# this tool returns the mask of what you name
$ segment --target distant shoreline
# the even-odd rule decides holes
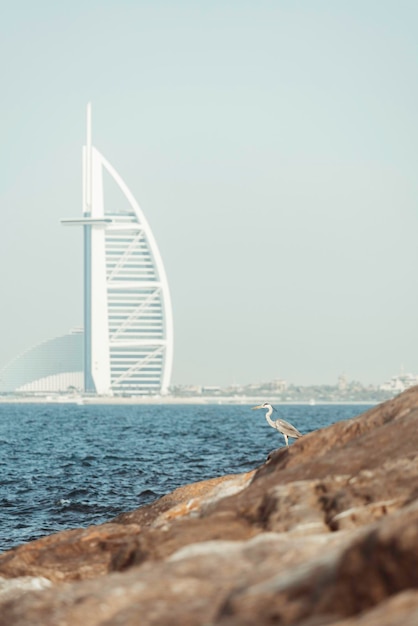
[[[187,397],[187,398],[167,396],[137,397],[129,397],[125,398],[117,397],[70,397],[66,396],[62,397],[47,397],[30,396],[26,397],[0,397],[0,404],[36,404],[59,405],[63,404],[84,405],[128,405],[169,404],[204,405],[210,404],[221,405],[247,405],[256,404],[265,401],[265,397],[224,397],[220,398],[214,397]],[[278,398],[268,397],[272,404],[281,405],[301,405],[305,406],[332,405],[368,405],[373,406],[381,403],[381,400],[360,400],[352,401],[348,400],[322,401],[283,401]]]

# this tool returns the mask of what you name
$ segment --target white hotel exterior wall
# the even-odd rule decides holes
[[[91,374],[97,394],[116,394],[167,393],[171,378],[173,355],[173,327],[171,301],[166,274],[158,248],[148,223],[133,195],[118,173],[96,148],[91,147],[91,203],[85,213],[91,229],[91,278],[90,282]],[[103,186],[103,173],[105,169],[121,190],[129,205],[129,209],[117,211],[104,209]],[[84,149],[84,163],[89,163],[88,144]],[[88,170],[84,185],[84,193],[88,196]]]

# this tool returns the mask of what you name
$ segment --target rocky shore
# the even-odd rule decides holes
[[[298,439],[290,448],[273,451],[263,465],[246,474],[227,476],[185,486],[152,503],[99,526],[62,532],[0,554],[0,626],[195,626],[199,625],[240,626],[282,624],[304,626],[416,626],[418,622],[418,390],[417,386],[354,419],[338,423]]]

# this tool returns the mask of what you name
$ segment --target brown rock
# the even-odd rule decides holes
[[[140,527],[134,524],[125,526],[109,523],[99,526],[61,532],[18,547],[0,555],[0,574],[6,577],[27,576],[43,576],[54,582],[61,582],[67,580],[81,580],[98,576],[108,572],[114,555],[119,549],[139,533]]]
[[[281,619],[285,624],[328,623],[329,617],[336,618],[364,612],[397,593],[418,587],[418,501],[405,509],[385,518],[382,522],[368,526],[360,532],[354,533],[347,545],[340,545],[317,558],[311,560],[301,568],[294,568],[232,594],[222,610],[219,622],[222,626],[237,624],[250,625],[257,615],[258,624],[272,624]]]
[[[391,597],[372,609],[352,618],[335,623],[335,626],[393,626],[397,624],[400,626],[416,626],[418,623],[418,591],[406,591]]]

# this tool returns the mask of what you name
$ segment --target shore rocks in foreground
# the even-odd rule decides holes
[[[304,626],[390,626],[418,624],[418,388],[414,388],[354,419],[308,434],[290,446],[273,452],[263,466],[246,474],[222,477],[182,487],[156,501],[99,526],[62,532],[0,554],[0,626],[48,626],[82,624],[86,626],[163,626],[192,626],[206,624],[225,626],[282,624]]]

